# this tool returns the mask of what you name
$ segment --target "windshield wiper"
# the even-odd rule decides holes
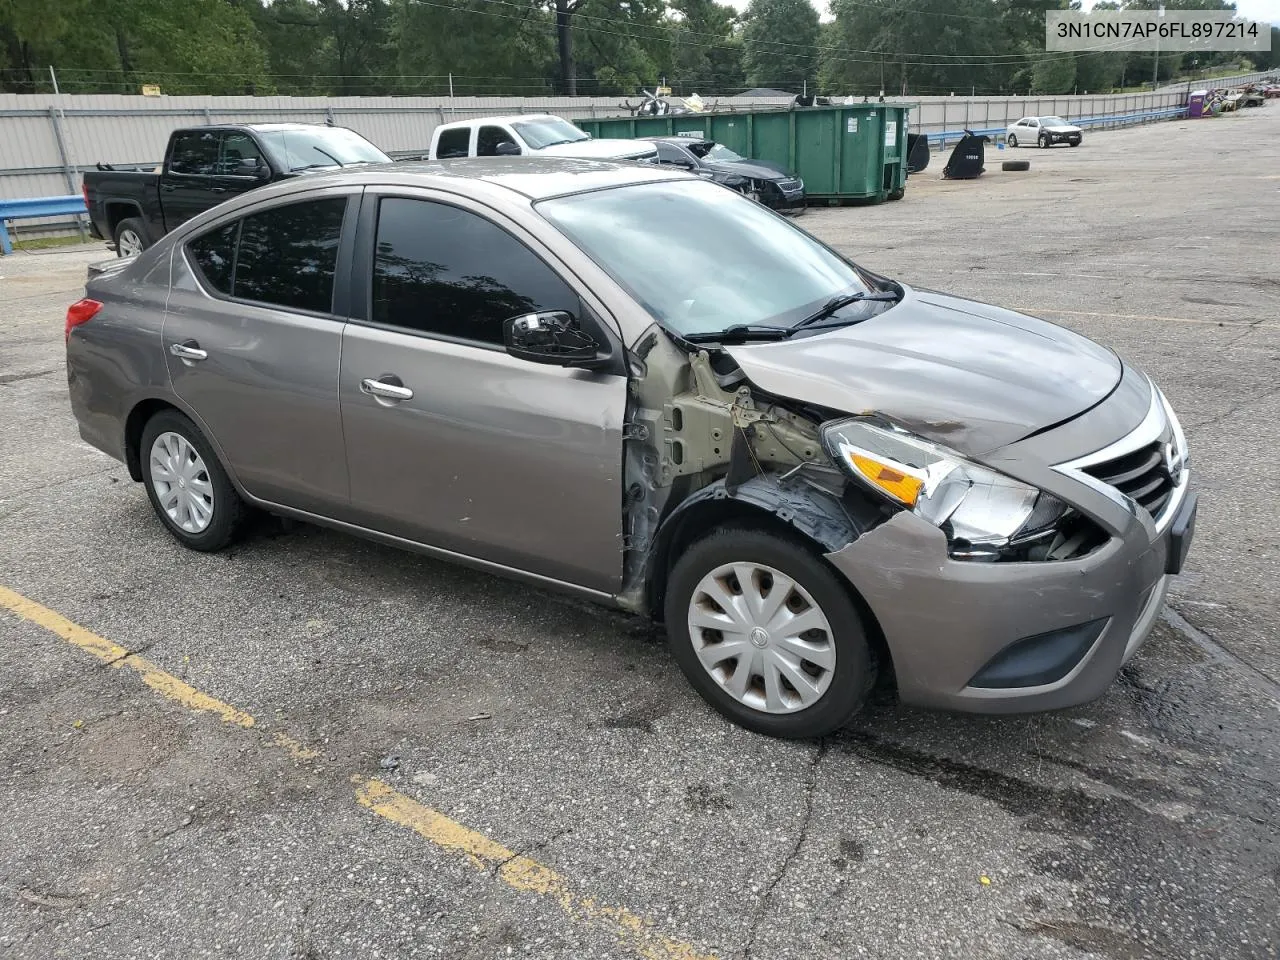
[[[339,160],[333,155],[319,146],[312,145],[312,149],[331,159],[337,166],[342,167],[346,166],[343,162]]]
[[[786,339],[792,332],[791,328],[752,324],[736,324],[719,331],[680,334],[681,338],[692,343],[720,343],[758,341],[770,341]]]
[[[900,299],[900,295],[892,291],[881,291],[871,292],[864,291],[851,294],[839,295],[832,298],[820,309],[814,313],[794,323],[788,330],[793,331],[812,325],[829,318],[842,308],[857,302],[895,302]],[[820,329],[829,326],[843,325],[843,322],[839,324],[823,325]]]

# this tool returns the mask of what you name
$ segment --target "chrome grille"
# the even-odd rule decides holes
[[[1164,453],[1164,445],[1158,440],[1114,459],[1083,467],[1085,473],[1113,487],[1137,502],[1147,510],[1153,518],[1159,517],[1174,491],[1175,483],[1169,472]]]

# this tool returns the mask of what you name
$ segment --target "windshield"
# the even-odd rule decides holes
[[[541,149],[555,144],[576,142],[589,139],[589,135],[572,124],[560,118],[547,118],[549,119],[512,122],[512,126],[532,149]]]
[[[1068,126],[1069,124],[1064,120],[1062,118],[1049,116],[1051,117],[1042,117],[1040,120],[1042,125],[1051,127],[1056,126]]]
[[[294,171],[315,167],[335,167],[358,163],[390,163],[390,158],[375,146],[353,131],[343,127],[258,129],[257,135],[274,154],[279,163],[289,170]]]
[[[744,158],[728,148],[718,143],[703,143],[688,144],[688,148],[695,156],[715,161],[729,162],[740,161]]]
[[[634,296],[654,318],[680,335],[713,333],[741,323],[787,326],[811,314],[835,295],[867,290],[856,269],[791,223],[736,192],[705,181],[677,181],[621,187],[541,201],[536,209]]]

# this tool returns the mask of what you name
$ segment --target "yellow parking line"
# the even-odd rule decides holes
[[[561,874],[531,859],[527,858],[423,805],[379,780],[353,777],[358,802],[384,818],[414,831],[440,848],[461,853],[478,869],[494,871],[496,876],[515,890],[530,891],[553,899],[567,915],[579,920],[606,923],[624,944],[646,960],[717,960],[712,955],[700,953],[689,944],[668,938],[656,932],[648,921],[627,909],[608,906],[573,892],[570,884]]]
[[[128,650],[89,631],[52,610],[0,586],[0,606],[64,639],[115,668],[127,668],[136,672],[146,684],[163,696],[192,710],[215,713],[225,722],[248,728],[254,725],[254,717],[196,689],[142,657],[132,654]]]
[[[1135,320],[1169,322],[1196,324],[1236,326],[1249,326],[1252,321],[1242,320],[1226,320],[1222,321],[1204,318],[1184,318],[1153,315],[1141,315],[1098,312],[1063,310],[1044,307],[1022,306],[1014,306],[1009,309],[1031,315],[1046,314],[1107,319]]]
[[[601,904],[593,898],[574,892],[568,880],[556,871],[519,854],[407,796],[382,781],[355,776],[356,802],[380,817],[410,829],[442,851],[464,854],[477,869],[490,870],[513,890],[535,893],[554,901],[565,914],[575,920],[604,925],[624,946],[645,960],[718,960],[714,955],[701,953],[689,944],[663,936],[650,921],[628,909]],[[51,632],[115,668],[127,667],[137,672],[145,683],[163,696],[190,709],[218,714],[223,721],[247,728],[254,727],[254,717],[196,689],[147,660],[69,620],[54,611],[0,585],[0,607]],[[264,745],[277,747],[302,760],[314,759],[319,753],[283,731],[276,731],[273,739],[263,740]]]

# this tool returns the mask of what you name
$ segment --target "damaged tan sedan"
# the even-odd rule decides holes
[[[858,710],[878,673],[892,680],[904,702],[963,710],[1014,711],[1062,707],[1097,697],[1147,636],[1191,542],[1195,512],[1183,433],[1159,389],[1109,351],[1062,328],[1006,310],[912,288],[859,268],[791,223],[730,190],[669,168],[585,161],[507,158],[361,168],[267,187],[198,216],[137,257],[100,268],[66,318],[70,397],[84,439],[127,464],[171,534],[190,549],[217,550],[234,540],[252,509],[311,521],[665,620],[675,658],[702,697],[733,721],[774,736],[809,737],[837,729]]]

